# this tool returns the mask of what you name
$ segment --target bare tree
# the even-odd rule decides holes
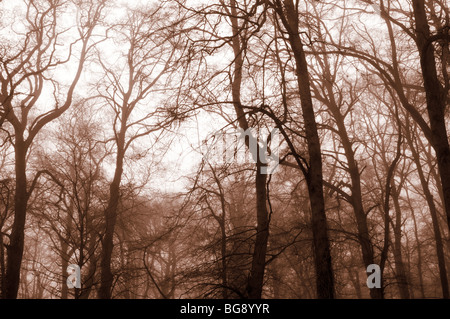
[[[446,107],[448,107],[449,90],[450,86],[447,71],[447,66],[443,67],[444,83],[439,79],[436,64],[435,49],[433,43],[437,41],[442,41],[442,48],[447,54],[447,58],[443,61],[444,65],[448,64],[449,59],[448,54],[448,44],[450,40],[449,13],[447,9],[446,16],[447,25],[438,29],[436,34],[431,34],[426,11],[426,2],[430,7],[434,7],[432,1],[418,0],[414,0],[412,3],[414,15],[415,29],[415,40],[419,53],[424,87],[425,89],[427,110],[430,126],[430,142],[436,153],[437,163],[442,185],[444,205],[447,217],[447,225],[450,231],[450,149],[446,124]],[[446,298],[449,297],[447,291]]]
[[[33,209],[32,216],[43,221],[42,227],[53,240],[52,248],[59,257],[61,266],[57,275],[61,280],[61,299],[68,299],[69,293],[65,275],[69,264],[77,264],[83,271],[83,276],[80,288],[76,288],[73,295],[75,299],[87,298],[94,290],[96,279],[97,262],[99,255],[101,215],[105,193],[102,188],[106,186],[106,179],[102,161],[110,154],[101,138],[98,120],[92,105],[85,103],[79,103],[58,119],[59,123],[63,124],[54,137],[57,153],[49,153],[42,149],[39,154],[38,165],[44,170],[47,177],[54,185],[55,190],[51,191],[45,188],[41,190],[42,185],[36,186],[36,196],[43,201],[43,209]]]
[[[91,39],[95,26],[101,18],[101,12],[106,2],[81,2],[79,7],[80,13],[78,24],[78,39],[71,43],[65,58],[58,49],[65,31],[60,25],[60,21],[63,17],[62,12],[65,6],[64,2],[52,1],[43,3],[35,1],[29,1],[24,16],[26,33],[19,38],[22,42],[17,45],[16,49],[1,59],[1,113],[12,128],[13,142],[15,154],[15,178],[14,221],[12,227],[8,249],[7,266],[4,294],[4,298],[16,298],[19,287],[20,270],[24,246],[24,232],[28,201],[32,191],[28,184],[27,171],[27,156],[34,139],[44,126],[60,116],[71,106],[76,87],[81,76],[86,59],[93,46]],[[49,79],[49,73],[68,61],[73,56],[78,42],[81,44],[75,73],[66,92],[62,93],[59,85],[56,81]],[[43,89],[48,85],[53,86],[53,107],[46,111],[39,110],[39,105],[44,98]]]
[[[177,112],[170,112],[168,104],[166,109],[151,104],[143,108],[144,103],[158,90],[161,82],[179,66],[180,58],[177,54],[183,54],[183,40],[176,22],[172,20],[163,4],[147,8],[141,8],[137,10],[131,10],[126,21],[109,28],[124,42],[119,42],[121,46],[126,45],[127,49],[122,60],[123,64],[107,61],[100,52],[98,60],[105,74],[105,82],[98,87],[99,96],[113,111],[113,136],[112,141],[115,148],[115,161],[114,176],[109,186],[109,194],[108,203],[104,213],[105,223],[105,230],[102,240],[101,275],[101,284],[99,290],[99,298],[110,299],[112,295],[113,277],[111,265],[114,243],[114,234],[118,211],[122,178],[125,162],[126,154],[133,142],[152,133],[159,132],[177,120]]]
[[[255,299],[261,298],[266,262],[266,257],[269,234],[269,213],[267,207],[267,193],[266,188],[267,176],[263,169],[266,161],[260,157],[263,156],[265,150],[260,148],[258,143],[251,142],[250,140],[255,140],[259,137],[249,135],[245,142],[247,146],[254,145],[259,147],[250,151],[255,160],[256,166],[255,188],[256,190],[256,208],[257,220],[256,235],[251,269],[248,281],[247,293],[249,298]],[[236,1],[231,0],[229,8],[226,8],[228,12],[232,27],[232,40],[231,44],[234,52],[234,74],[231,85],[233,105],[236,113],[236,119],[241,129],[248,132],[250,126],[246,117],[241,101],[241,93],[242,75],[246,42],[249,40],[244,37],[240,36],[240,32],[246,34],[246,23],[240,27],[238,17],[238,7]]]

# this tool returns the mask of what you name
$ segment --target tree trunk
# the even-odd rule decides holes
[[[433,46],[425,8],[425,0],[413,0],[413,4],[415,23],[416,43],[419,51],[422,73],[426,95],[427,108],[431,131],[431,142],[436,154],[439,173],[440,174],[445,208],[447,219],[447,225],[450,231],[450,149],[446,127],[445,118],[446,94],[438,78],[435,59],[435,51]]]
[[[449,288],[446,267],[444,249],[440,227],[439,228],[438,212],[435,203],[424,174],[423,169],[420,162],[420,157],[415,147],[414,146],[411,134],[408,125],[406,125],[406,138],[410,148],[413,159],[415,163],[425,198],[429,208],[432,221],[433,230],[435,239],[437,259],[438,259],[438,265],[440,274],[440,278],[443,297],[445,299],[449,299]]]
[[[247,288],[248,298],[253,299],[259,299],[261,298],[264,279],[264,274],[266,263],[266,256],[269,233],[269,223],[267,205],[266,200],[267,196],[266,187],[266,183],[267,175],[259,173],[261,172],[262,165],[259,160],[259,155],[258,158],[258,162],[256,166],[256,182],[255,180],[257,197],[257,230],[254,248],[251,270]]]
[[[223,287],[222,288],[222,298],[224,299],[228,299],[228,280],[227,271],[228,273],[227,264],[227,242],[226,227],[225,223],[226,223],[225,217],[226,218],[225,210],[222,210],[222,214],[220,223],[221,235],[221,278]]]
[[[391,185],[392,191],[392,196],[394,204],[395,214],[395,225],[393,225],[394,236],[393,251],[394,256],[396,277],[400,294],[401,299],[410,299],[407,276],[404,262],[403,261],[401,241],[401,212],[399,200],[399,191],[397,191],[394,180],[393,179]]]
[[[102,254],[100,268],[101,266],[101,283],[98,294],[100,299],[111,299],[112,294],[113,276],[111,269],[111,262],[114,243],[113,241],[119,201],[121,180],[123,169],[125,132],[123,129],[118,136],[118,147],[115,172],[113,180],[110,185],[110,192],[108,205],[104,213],[105,223],[105,232],[102,243]]]
[[[296,74],[303,116],[309,157],[309,168],[306,178],[310,202],[312,218],[313,248],[315,260],[317,297],[321,299],[327,299],[334,298],[335,294],[334,289],[334,279],[331,260],[330,245],[328,235],[323,192],[323,182],[321,148],[317,128],[311,94],[309,74],[302,42],[299,36],[298,13],[291,0],[284,0],[285,9],[278,8],[278,13],[280,16],[289,36],[289,42],[292,49],[296,64]]]
[[[282,274],[281,268],[282,266],[280,262],[278,257],[271,262],[271,263],[268,269],[268,271],[270,274],[272,289],[272,299],[278,299],[282,298],[281,290],[282,286],[281,282],[282,278],[281,272]]]
[[[66,241],[65,240],[67,239],[63,239],[62,241],[61,239],[61,270],[63,275],[61,277],[61,299],[68,299],[68,295],[67,276],[67,268],[69,264],[68,261],[69,261],[69,257],[67,253],[68,249],[68,245]]]
[[[26,215],[28,199],[26,169],[26,155],[28,149],[23,139],[23,132],[16,132],[15,147],[15,171],[16,183],[14,203],[15,203],[14,220],[10,237],[10,244],[7,249],[7,264],[5,286],[4,297],[7,299],[16,299],[18,294],[20,279],[20,273],[24,247],[24,235]]]
[[[420,242],[418,232],[417,222],[415,216],[414,210],[410,207],[411,208],[412,216],[414,224],[414,232],[417,244],[417,246],[416,244],[418,257],[417,262],[417,268],[419,280],[419,287],[422,299],[425,298],[424,284],[423,280],[422,261],[422,248],[421,250],[422,245]]]
[[[69,264],[70,257],[68,253],[69,247],[70,238],[71,238],[70,234],[73,230],[73,212],[74,206],[72,200],[67,210],[67,215],[65,221],[65,229],[68,231],[60,238],[61,246],[61,268],[63,276],[62,275],[61,290],[61,299],[68,299],[67,273],[67,268]]]
[[[256,177],[255,179],[256,193],[257,222],[255,243],[252,258],[252,265],[247,284],[247,296],[251,299],[260,299],[262,292],[266,262],[266,256],[269,233],[269,225],[267,205],[266,182],[267,176],[261,173],[262,164],[259,157],[262,153],[257,147],[256,154],[253,154],[256,164]],[[237,9],[235,0],[231,0],[231,14],[230,19],[232,24],[233,38],[232,44],[235,58],[234,62],[235,70],[232,86],[232,93],[234,106],[240,128],[246,131],[249,127],[247,120],[240,101],[240,97],[242,77],[242,68],[243,64],[242,51],[243,50],[239,36],[239,27],[237,19]],[[246,140],[247,148],[249,145],[249,140]],[[253,136],[249,136],[249,139],[253,139]]]
[[[361,285],[360,281],[359,272],[357,268],[356,271],[353,267],[349,267],[345,270],[347,270],[349,278],[355,290],[356,294],[356,296],[358,299],[362,299],[363,298],[362,296]]]
[[[324,56],[325,75],[326,77],[324,85],[328,93],[328,99],[324,98],[328,107],[337,125],[339,136],[341,140],[348,166],[347,170],[351,179],[351,189],[350,202],[353,208],[354,213],[357,226],[358,236],[358,240],[360,244],[363,261],[366,269],[370,265],[375,263],[373,245],[371,241],[367,221],[367,216],[364,210],[361,186],[361,177],[357,162],[355,159],[355,154],[344,122],[344,118],[341,113],[334,96],[332,79],[328,76],[330,69],[327,56]],[[371,298],[376,299],[382,299],[382,293],[381,288],[372,288],[370,291]]]
[[[89,255],[89,263],[88,272],[85,278],[86,278],[83,289],[78,299],[88,299],[92,291],[94,285],[94,281],[97,267],[97,257],[95,253],[95,249],[97,244],[98,239],[96,233],[92,228],[93,227],[91,222],[89,222],[89,227],[87,228],[91,230],[91,237],[89,241],[89,245],[88,249]]]
[[[2,297],[5,285],[5,250],[5,246],[3,242],[3,235],[1,231],[1,226],[0,229],[0,293]]]

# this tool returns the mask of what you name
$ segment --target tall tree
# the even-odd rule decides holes
[[[17,43],[17,47],[2,58],[0,79],[1,85],[1,113],[12,127],[14,139],[13,143],[15,156],[15,178],[14,219],[10,236],[10,243],[7,250],[7,265],[3,297],[11,299],[17,297],[19,286],[20,272],[24,247],[24,234],[28,203],[32,190],[28,185],[27,168],[27,158],[34,139],[43,127],[60,116],[71,106],[75,91],[83,70],[88,55],[93,46],[91,38],[94,29],[101,18],[101,13],[106,1],[85,1],[79,2],[77,7],[69,6],[70,10],[64,15],[65,3],[58,1],[39,2],[29,0],[24,17],[24,23],[27,30],[24,36],[17,38],[23,43]],[[67,63],[74,53],[78,41],[80,45],[75,73],[65,93],[60,92],[60,85],[48,75],[61,65]],[[59,51],[60,42],[65,33],[61,21],[67,14],[71,14],[73,10],[79,10],[78,31],[78,39],[71,43],[65,53]],[[43,111],[39,108],[41,103],[49,104],[43,91],[48,85],[53,86],[53,108]]]
[[[448,25],[438,30],[436,34],[431,33],[426,11],[426,2],[430,6],[434,5],[432,1],[418,0],[413,0],[412,3],[414,15],[415,41],[419,52],[423,81],[426,97],[426,103],[431,132],[430,141],[436,153],[438,168],[442,185],[443,198],[447,219],[447,225],[450,231],[450,147],[448,139],[448,134],[446,126],[446,108],[448,107],[449,91],[448,77],[445,79],[447,83],[443,83],[439,80],[436,64],[436,60],[434,42],[439,41],[443,41],[443,49],[446,42],[448,52],[448,45],[450,38],[450,29]],[[447,54],[447,61],[444,60],[444,65],[449,63]],[[449,18],[447,10],[447,24]],[[444,67],[446,71],[447,66]]]
[[[314,80],[312,83],[312,88],[315,98],[326,106],[334,122],[331,131],[337,134],[343,149],[346,160],[346,164],[343,168],[347,171],[350,177],[351,187],[351,193],[344,192],[345,190],[325,181],[325,185],[337,191],[344,199],[350,203],[353,208],[361,251],[363,261],[366,268],[370,265],[375,263],[375,254],[374,247],[369,230],[368,215],[369,210],[364,207],[363,198],[363,189],[361,173],[355,150],[354,141],[350,136],[351,132],[350,123],[354,126],[353,119],[349,119],[353,109],[358,102],[359,97],[365,90],[364,86],[358,87],[350,81],[345,79],[342,70],[345,66],[342,60],[339,56],[335,57],[317,54],[317,50],[312,46],[311,52],[317,62],[318,68],[313,68],[315,75]],[[325,23],[323,23],[316,6],[314,8],[317,21],[317,26],[315,26],[318,41],[317,46],[322,51],[326,51],[325,39],[329,32]],[[377,288],[372,288],[370,292],[371,297],[377,299],[381,298],[381,289]],[[345,32],[345,23],[340,24],[340,32]],[[344,100],[344,93],[346,97]]]
[[[423,192],[423,194],[427,203],[432,221],[438,264],[443,297],[445,299],[449,299],[449,287],[447,275],[447,269],[445,261],[444,243],[443,242],[438,218],[439,214],[431,191],[427,181],[417,148],[414,141],[416,137],[413,129],[417,127],[411,123],[408,116],[405,121],[404,130],[407,143],[408,143],[417,172]],[[414,222],[416,225],[415,219]]]
[[[98,87],[99,96],[113,111],[113,136],[112,141],[115,148],[115,165],[113,178],[109,186],[109,193],[107,206],[104,212],[105,230],[102,240],[101,273],[101,282],[99,290],[99,297],[103,299],[111,299],[114,278],[111,266],[114,244],[114,234],[118,212],[118,208],[121,190],[121,184],[125,165],[126,153],[135,140],[149,135],[171,125],[176,120],[178,115],[176,109],[171,109],[169,104],[166,109],[151,104],[143,108],[144,102],[158,89],[163,76],[170,74],[179,66],[180,57],[176,53],[182,55],[184,47],[177,23],[172,20],[163,4],[147,8],[131,9],[126,23],[118,23],[111,29],[123,42],[119,43],[127,48],[123,55],[122,64],[116,61],[108,61],[100,52],[98,60],[104,72],[106,81]]]
[[[308,165],[308,170],[305,177],[307,182],[311,208],[313,241],[317,281],[317,294],[318,298],[334,298],[335,294],[334,287],[334,278],[332,266],[324,199],[323,188],[322,155],[315,114],[311,94],[310,78],[305,54],[299,28],[299,11],[298,2],[295,3],[291,0],[277,0],[273,2],[275,10],[287,34],[289,42],[295,62],[296,67],[295,71],[299,93],[309,158]]]
[[[239,126],[247,135],[244,137],[247,147],[251,148],[252,145],[258,149],[250,149],[256,165],[255,190],[256,188],[256,209],[257,221],[255,242],[253,252],[252,265],[248,281],[247,292],[249,298],[253,299],[257,299],[261,298],[263,286],[266,261],[266,257],[269,234],[269,213],[267,207],[267,194],[266,189],[267,173],[265,170],[266,161],[260,157],[265,156],[264,149],[260,148],[259,144],[255,142],[258,138],[249,132],[250,126],[246,117],[241,101],[241,91],[243,68],[245,49],[245,43],[248,39],[241,40],[243,34],[249,34],[245,31],[246,25],[240,26],[238,19],[238,8],[235,0],[231,0],[230,3],[229,15],[232,27],[232,46],[234,54],[234,76],[231,84],[233,104]]]

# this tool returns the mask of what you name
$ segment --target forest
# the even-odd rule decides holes
[[[450,5],[446,0],[2,0],[0,4],[0,294],[4,299],[449,299],[450,252]],[[374,274],[379,284],[370,285]]]

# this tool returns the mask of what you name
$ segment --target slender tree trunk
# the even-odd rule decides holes
[[[213,208],[209,204],[207,200],[208,206],[213,216],[216,220],[218,222],[221,234],[220,242],[221,252],[221,269],[220,274],[222,285],[222,299],[228,299],[228,276],[227,243],[226,222],[227,218],[226,203],[224,192],[220,180],[216,174],[214,168],[210,165],[209,165],[219,190],[220,201],[221,205],[221,215],[219,216],[215,214]],[[173,253],[175,254],[175,249]]]
[[[269,225],[267,205],[266,182],[267,176],[261,173],[262,165],[259,156],[261,153],[258,146],[258,150],[249,150],[257,153],[253,154],[256,161],[256,177],[255,179],[256,193],[257,222],[255,243],[252,258],[252,265],[247,284],[247,296],[251,299],[260,299],[262,292],[266,262],[267,245],[269,236]],[[237,8],[235,0],[231,0],[230,5],[231,14],[230,18],[232,25],[233,36],[232,43],[235,59],[234,66],[235,70],[232,86],[232,90],[233,102],[239,125],[244,131],[248,130],[249,126],[243,110],[240,99],[243,61],[242,52],[243,48],[239,36],[240,31],[237,18]],[[246,140],[247,148],[249,145],[248,139]],[[254,139],[254,136],[249,136],[249,139]]]
[[[100,299],[111,299],[112,294],[113,276],[111,269],[111,262],[114,243],[113,241],[117,215],[120,193],[120,186],[123,169],[125,132],[123,129],[119,134],[117,146],[118,148],[117,152],[115,173],[113,180],[110,185],[110,192],[108,205],[104,213],[105,223],[105,232],[102,243],[102,254],[100,268],[101,266],[101,282],[98,294]]]
[[[435,203],[424,174],[422,166],[421,166],[419,154],[414,146],[411,134],[407,124],[406,131],[406,138],[410,148],[412,155],[413,159],[415,163],[425,198],[429,208],[432,221],[433,230],[435,239],[436,251],[438,262],[442,292],[444,300],[449,298],[449,287],[445,260],[444,247],[440,227],[439,228],[438,212]]]
[[[167,294],[167,295],[169,299],[173,299],[175,297],[176,283],[176,279],[177,259],[177,255],[175,245],[175,241],[172,241],[172,242],[169,247],[169,259],[170,271],[168,276],[170,279],[169,278],[170,285],[170,289]]]
[[[403,261],[401,241],[401,223],[402,225],[401,216],[401,212],[399,200],[399,194],[397,191],[394,180],[393,179],[391,185],[392,193],[392,197],[394,204],[395,214],[395,225],[393,225],[394,238],[393,251],[394,256],[396,277],[398,282],[398,286],[400,293],[401,299],[410,299],[409,287],[407,277],[405,266]]]
[[[256,166],[257,171],[255,185],[256,183],[257,203],[257,230],[253,255],[252,266],[248,283],[247,293],[250,299],[261,299],[264,278],[264,274],[266,262],[266,256],[269,233],[269,223],[267,206],[266,201],[267,197],[266,184],[267,175],[262,174],[260,173],[262,166],[259,160],[259,155],[258,158],[258,162]]]
[[[222,298],[224,299],[228,299],[228,290],[227,285],[228,287],[227,271],[228,273],[227,264],[227,239],[225,225],[225,212],[223,209],[222,214],[222,216],[220,224],[221,232],[221,278],[223,287],[222,290]]]
[[[416,244],[418,256],[417,259],[417,268],[419,280],[419,287],[421,295],[421,298],[425,298],[424,284],[423,280],[422,261],[422,251],[421,249],[422,245],[419,238],[418,231],[417,223],[414,212],[411,207],[412,212],[412,216],[414,224],[414,232],[417,244]]]
[[[70,234],[68,233],[63,237],[61,239],[61,270],[63,275],[61,285],[61,299],[68,299],[67,273],[67,269],[69,262],[70,257],[68,253],[69,248]],[[70,202],[68,209],[67,215],[65,219],[65,227],[69,232],[73,232],[73,211],[74,207],[73,202]]]
[[[4,211],[5,215],[5,219],[1,220],[0,223],[0,298],[4,298],[5,289],[6,273],[5,256],[6,250],[5,252],[6,246],[4,243],[3,228],[5,221],[7,215],[9,210],[9,193],[8,191],[7,198],[7,202],[3,204],[5,204]]]
[[[332,81],[328,75],[330,69],[327,56],[324,56],[325,75],[327,78],[324,84],[328,93],[327,105],[335,120],[344,151],[347,160],[348,168],[347,170],[350,176],[352,185],[350,198],[354,213],[357,226],[358,236],[358,240],[360,244],[363,261],[366,268],[370,265],[375,263],[373,245],[371,241],[367,221],[367,216],[364,210],[362,198],[361,181],[360,173],[352,146],[344,121],[344,119],[337,105],[337,103],[334,97]],[[372,288],[370,291],[371,298],[376,299],[382,299],[382,293],[381,288]]]
[[[381,298],[384,299],[384,287],[385,289],[384,280],[384,271],[386,263],[388,258],[388,254],[391,241],[390,238],[390,226],[391,220],[389,212],[390,212],[390,199],[392,187],[392,181],[394,177],[395,173],[396,167],[401,157],[402,145],[402,134],[401,129],[400,120],[398,116],[398,109],[395,110],[397,119],[398,131],[399,132],[398,137],[396,151],[396,156],[390,164],[387,163],[386,158],[384,160],[387,172],[386,177],[384,191],[383,206],[382,210],[384,222],[384,239],[383,246],[381,250],[379,266],[380,268],[381,294]],[[385,157],[385,152],[383,152],[383,153]]]
[[[68,245],[66,241],[65,240],[61,240],[61,271],[63,275],[62,277],[61,284],[61,299],[68,299],[68,293],[67,278],[66,273],[67,275],[67,270],[69,257],[67,253],[68,249]]]
[[[270,274],[271,281],[272,285],[272,290],[273,294],[272,295],[272,299],[279,299],[282,297],[281,292],[281,286],[280,282],[282,278],[281,273],[282,272],[278,269],[281,265],[280,262],[278,258],[275,258],[271,263],[268,269],[268,271]]]
[[[96,267],[96,260],[95,256],[92,256],[89,265],[85,283],[83,289],[80,294],[79,299],[89,299],[90,294],[91,294],[94,283],[94,279]]]
[[[84,216],[86,216],[86,236],[88,239],[87,255],[87,259],[89,262],[87,273],[85,276],[85,281],[79,299],[88,299],[92,291],[94,284],[95,277],[97,266],[97,260],[96,249],[97,243],[99,239],[97,232],[93,223],[94,216],[89,216],[90,211],[87,208],[84,212]]]
[[[5,286],[5,293],[4,297],[7,299],[16,299],[18,294],[20,279],[20,273],[24,247],[24,235],[28,197],[27,187],[26,166],[26,155],[28,149],[23,139],[23,132],[16,132],[15,147],[15,171],[16,183],[14,203],[15,203],[14,220],[10,237],[10,244],[7,249],[7,264]]]
[[[360,279],[359,272],[357,271],[355,271],[355,277],[356,277],[355,279],[356,283],[355,287],[358,299],[362,299],[362,293],[360,283]]]
[[[334,289],[334,279],[331,258],[330,245],[328,235],[323,192],[323,183],[322,164],[320,140],[318,134],[311,94],[309,74],[305,54],[298,30],[299,26],[298,14],[297,9],[291,0],[284,0],[284,9],[279,7],[277,11],[289,36],[289,40],[296,64],[296,74],[303,116],[309,157],[309,169],[306,178],[310,202],[312,218],[313,248],[315,260],[317,297],[321,299],[327,299],[334,298],[335,294]]]
[[[3,242],[3,235],[1,231],[2,228],[0,226],[0,293],[1,295],[0,296],[3,296],[3,293],[5,285],[5,246]]]
[[[250,264],[249,263],[247,255],[250,249],[246,234],[243,231],[247,225],[243,215],[246,196],[242,190],[245,182],[241,176],[238,176],[234,183],[239,186],[231,190],[232,202],[233,203],[229,211],[229,219],[232,232],[229,237],[229,253],[227,260],[227,265],[228,271],[227,278],[228,286],[232,287],[241,293],[240,297],[244,296],[248,281],[248,275],[243,272],[244,265]]]
[[[410,298],[412,299],[416,299],[415,294],[415,289],[413,283],[413,272],[412,274],[413,266],[412,268],[413,263],[411,259],[412,255],[412,253],[411,253],[413,249],[411,249],[410,240],[407,236],[406,239],[406,269],[408,282],[410,283],[408,287],[409,287]]]
[[[353,267],[348,267],[347,269],[348,275],[352,284],[354,288],[356,293],[356,297],[359,299],[362,299],[362,293],[361,289],[359,273],[358,269],[355,270]]]
[[[446,108],[446,95],[440,82],[437,73],[435,57],[435,52],[426,14],[425,5],[425,0],[413,0],[413,4],[415,23],[416,43],[419,51],[422,73],[426,95],[427,108],[431,131],[432,144],[436,154],[439,174],[440,173],[444,201],[444,205],[447,218],[447,225],[450,231],[450,149],[446,127],[445,106]]]

